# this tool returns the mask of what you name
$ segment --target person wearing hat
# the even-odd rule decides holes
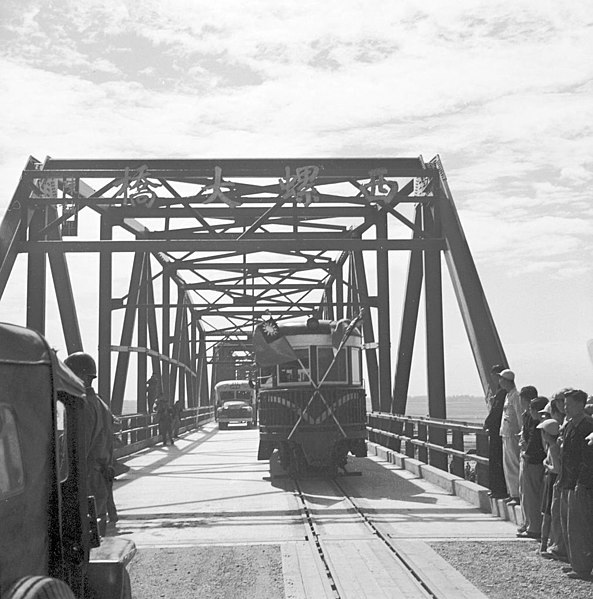
[[[565,529],[568,542],[568,555],[572,571],[568,573],[568,577],[590,580],[593,568],[593,448],[587,444],[586,438],[593,433],[593,421],[585,415],[584,408],[588,397],[584,391],[577,389],[565,393],[565,409],[567,420],[563,433],[563,441],[561,449],[561,464],[558,484],[562,492],[561,501],[567,500],[566,521],[561,523]]]
[[[101,536],[105,536],[108,516],[110,509],[113,516],[111,523],[117,519],[117,512],[113,512],[115,504],[110,505],[110,496],[112,489],[114,475],[113,438],[113,417],[109,408],[97,394],[92,386],[97,374],[96,362],[92,356],[84,352],[74,352],[63,361],[84,384],[86,393],[84,407],[84,415],[86,434],[87,482],[88,494],[94,496],[99,532]]]
[[[544,477],[541,506],[542,519],[540,553],[543,557],[554,558],[553,554],[548,552],[548,546],[557,546],[560,535],[560,521],[558,513],[554,519],[551,511],[554,486],[560,467],[560,448],[557,442],[560,429],[559,423],[554,419],[546,415],[547,411],[543,410],[540,413],[544,419],[536,428],[541,431],[543,444],[546,450],[546,456],[543,463],[544,467]]]
[[[529,408],[524,415],[524,422],[521,435],[520,491],[523,520],[523,525],[516,535],[520,537],[539,539],[541,535],[542,518],[541,513],[541,502],[544,472],[543,462],[546,456],[543,445],[541,432],[537,428],[541,420],[539,411],[545,407],[548,402],[547,397],[536,397],[530,400]],[[524,397],[526,388],[522,388],[520,396]]]
[[[502,439],[503,455],[503,467],[506,485],[510,497],[507,502],[517,506],[520,502],[519,483],[520,451],[519,443],[522,424],[522,416],[523,410],[519,393],[515,384],[515,373],[509,369],[504,369],[498,374],[500,386],[505,390],[505,397],[500,429],[500,435]]]
[[[489,433],[489,485],[490,491],[489,495],[494,499],[503,499],[508,497],[503,467],[503,461],[502,440],[500,434],[500,429],[504,400],[505,402],[506,392],[500,385],[498,374],[505,369],[500,365],[496,365],[491,368],[491,384],[490,391],[485,401],[490,409],[483,428]]]
[[[566,523],[567,495],[558,485],[558,477],[556,476],[552,491],[552,497],[550,509],[551,513],[551,528],[548,543],[547,551],[541,554],[545,558],[568,562],[568,555],[566,531],[566,526],[562,527],[561,522]],[[560,447],[562,439],[562,433],[565,420],[564,405],[565,399],[563,394],[571,389],[566,388],[554,394],[542,412],[543,416],[554,419],[559,424],[559,435],[556,441],[558,465],[557,474],[560,472]]]

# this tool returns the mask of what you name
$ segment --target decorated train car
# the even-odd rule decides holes
[[[260,437],[258,460],[269,459],[276,448],[279,452],[282,466],[292,475],[316,472],[335,474],[339,468],[345,468],[348,454],[360,457],[366,457],[366,403],[362,372],[362,337],[355,320],[332,322],[310,318],[306,323],[281,325],[270,319],[257,326],[253,337],[255,358],[258,366],[258,392]]]

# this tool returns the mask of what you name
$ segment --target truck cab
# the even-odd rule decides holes
[[[93,499],[87,492],[84,418],[85,390],[80,380],[60,361],[43,336],[34,331],[11,324],[0,323],[0,531],[0,599],[74,598],[79,599],[130,599],[131,593],[127,565],[135,553],[135,545],[129,540],[99,537]]]

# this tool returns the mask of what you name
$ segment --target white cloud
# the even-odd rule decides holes
[[[0,212],[5,208],[28,155],[66,157],[182,156],[207,157],[328,155],[348,156],[441,154],[467,237],[486,278],[499,276],[501,265],[509,265],[504,275],[581,281],[590,276],[591,224],[590,186],[593,170],[593,36],[593,8],[590,4],[522,1],[392,2],[353,0],[287,3],[191,0],[141,1],[108,0],[50,3],[39,0],[6,9],[0,65],[3,74],[0,173],[6,186]]]

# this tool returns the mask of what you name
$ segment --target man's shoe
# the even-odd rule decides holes
[[[541,534],[536,532],[525,531],[523,532],[519,532],[515,535],[519,538],[525,538],[541,540]]]
[[[553,560],[554,559],[563,562],[568,563],[568,557],[559,553],[552,549],[552,550],[548,549],[547,553],[551,555]]]
[[[591,574],[578,572],[572,571],[574,572],[571,572],[567,573],[568,578],[575,579],[585,580],[588,581],[592,580],[592,578]]]
[[[517,528],[517,533],[523,533],[527,531],[527,527],[524,525],[521,526]]]
[[[571,566],[564,566],[566,567],[562,567],[561,570],[564,573],[569,573],[573,571],[573,570]]]

